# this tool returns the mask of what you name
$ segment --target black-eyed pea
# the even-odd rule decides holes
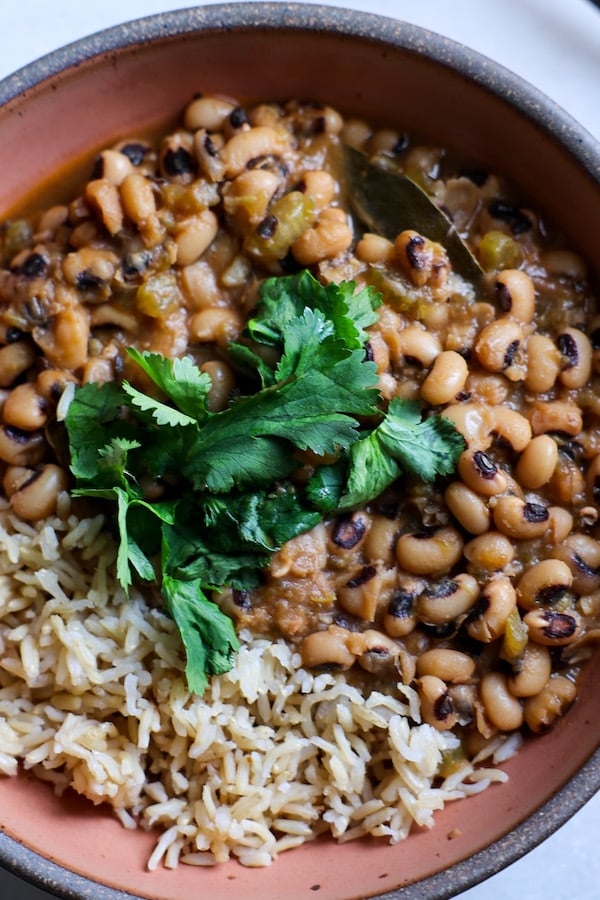
[[[446,579],[425,588],[418,598],[417,603],[417,614],[420,621],[430,625],[443,625],[464,616],[476,603],[479,596],[479,585],[475,578],[462,572],[453,579]]]
[[[471,534],[482,534],[489,529],[491,518],[487,504],[482,497],[462,482],[457,481],[451,483],[446,490],[444,496],[445,501],[452,514],[462,527]]]
[[[509,537],[521,540],[528,540],[543,536],[547,532],[549,525],[549,514],[548,509],[543,503],[532,500],[528,501],[514,495],[505,495],[496,499],[492,512],[494,524],[499,531]]]
[[[36,431],[44,427],[48,419],[47,402],[39,392],[35,382],[25,382],[12,389],[5,402],[3,409],[3,420],[5,424],[26,431]]]
[[[421,388],[422,399],[434,406],[445,404],[452,402],[465,386],[468,374],[468,367],[464,358],[458,353],[452,350],[443,351],[436,357],[431,370],[423,381]]]
[[[34,328],[32,335],[35,341],[44,353],[51,367],[73,371],[84,365],[88,357],[88,347],[90,331],[90,317],[89,310],[81,304],[72,304],[62,309],[50,322],[49,327],[41,326]]]
[[[526,613],[523,620],[528,629],[530,641],[547,646],[554,647],[565,646],[576,640],[580,633],[582,628],[581,618],[577,612],[572,610],[562,612],[544,609],[536,609]]]
[[[506,628],[507,621],[517,602],[515,589],[509,579],[504,576],[500,576],[485,585],[475,606],[467,618],[466,628],[470,637],[483,643],[489,643],[502,636]]]
[[[560,433],[575,436],[579,434],[583,427],[582,411],[573,403],[566,401],[536,401],[529,410],[529,418],[534,435],[553,433]]]
[[[439,678],[432,675],[424,675],[417,680],[418,693],[420,699],[422,720],[440,731],[451,729],[458,722],[458,713],[457,713],[445,682]]]
[[[403,637],[411,633],[415,628],[417,624],[416,605],[418,594],[416,590],[412,590],[400,588],[392,597],[383,616],[383,625],[386,633],[393,637]]]
[[[374,514],[364,541],[364,553],[367,559],[374,563],[384,563],[389,566],[394,558],[394,551],[398,530],[398,523],[395,519],[379,514]]]
[[[232,181],[227,183],[223,189],[223,205],[226,213],[240,223],[254,228],[264,219],[271,201],[281,183],[281,177],[274,172],[267,169],[251,169],[243,172]]]
[[[432,675],[447,683],[455,684],[468,682],[474,674],[475,668],[475,660],[467,654],[460,651],[448,648],[435,647],[427,651],[418,657],[416,664],[416,672],[418,676]]]
[[[457,472],[465,484],[475,492],[486,497],[491,497],[503,493],[507,487],[507,478],[489,455],[482,450],[469,447],[459,458],[457,466]]]
[[[295,259],[303,266],[310,266],[328,259],[333,259],[348,250],[353,240],[353,234],[345,212],[337,207],[328,207],[320,213],[314,225],[309,226],[292,244],[291,250]]]
[[[566,388],[570,390],[583,387],[590,378],[592,369],[592,348],[589,338],[579,329],[567,327],[558,336],[556,342],[562,358],[562,365],[559,379]]]
[[[490,373],[470,372],[466,385],[466,389],[473,401],[477,401],[492,407],[502,404],[506,399],[508,394],[509,386],[504,376]]]
[[[199,311],[190,318],[189,331],[192,341],[200,343],[213,342],[224,348],[233,340],[237,339],[241,333],[243,325],[240,315],[235,310],[226,308],[207,308]]]
[[[107,178],[100,178],[88,182],[85,189],[85,198],[91,209],[97,213],[109,234],[114,236],[120,232],[123,226],[123,211],[117,184]],[[122,154],[115,154],[121,157]]]
[[[21,430],[8,425],[1,425],[0,430],[0,460],[10,465],[26,467],[32,467],[41,462],[47,452],[47,447],[43,432],[33,432]]]
[[[522,452],[531,441],[532,435],[531,425],[526,418],[515,410],[505,406],[492,407],[490,411],[492,423],[492,432],[503,441],[509,444],[515,452]]]
[[[519,699],[510,692],[507,676],[503,673],[491,671],[484,674],[480,683],[480,696],[487,716],[492,724],[501,731],[513,731],[521,727],[524,718],[523,707]]]
[[[337,188],[335,180],[331,174],[324,170],[310,170],[303,173],[301,182],[304,190],[314,201],[315,209],[319,210],[328,206],[332,203],[336,196]]]
[[[52,401],[57,402],[60,398],[67,384],[72,382],[77,384],[77,379],[71,373],[58,369],[44,369],[38,375],[35,382],[39,393],[46,401]]]
[[[419,575],[440,575],[449,571],[461,558],[463,546],[463,538],[458,530],[450,526],[444,526],[432,532],[426,532],[406,533],[400,536],[396,544],[396,558],[400,566],[408,572]]]
[[[529,642],[508,678],[509,691],[515,696],[521,698],[536,696],[544,687],[551,675],[552,667],[552,662],[549,649],[544,645]]]
[[[177,264],[184,267],[192,264],[198,260],[208,248],[216,236],[218,229],[218,220],[212,210],[206,209],[196,215],[187,218],[179,222],[175,230],[174,238],[176,247],[176,260]]]
[[[503,372],[512,381],[522,380],[526,372],[520,373],[520,368],[517,364],[520,358],[524,338],[523,327],[517,322],[508,318],[502,318],[496,320],[483,328],[475,344],[475,354],[480,364],[487,370],[491,372]]]
[[[551,730],[557,722],[568,710],[576,699],[577,692],[576,685],[564,676],[556,674],[550,677],[540,692],[536,695],[526,699],[524,705],[524,716],[526,725],[536,734],[544,734]]]
[[[2,478],[2,485],[5,495],[9,498],[22,486],[35,475],[35,469],[23,466],[13,465],[7,465]]]
[[[68,489],[69,479],[66,471],[57,465],[50,463],[33,473],[28,480],[24,481],[10,497],[11,506],[17,516],[26,521],[37,521],[50,515],[55,511],[59,494]]]
[[[32,366],[36,358],[36,354],[33,345],[26,341],[15,341],[0,348],[0,387],[5,388],[11,386],[15,380]]]
[[[356,118],[350,118],[345,121],[341,129],[340,133],[343,143],[357,150],[362,150],[372,135],[372,129],[364,120]]]
[[[445,250],[441,245],[424,237],[416,231],[408,229],[399,233],[394,242],[396,260],[404,273],[417,288],[427,285],[434,287],[442,286],[446,283],[450,270],[450,264]]]
[[[62,265],[62,271],[67,282],[76,287],[84,289],[108,284],[114,278],[118,264],[118,257],[112,251],[99,249],[91,247],[84,247],[65,255]]]
[[[225,144],[224,136],[217,132],[210,132],[205,129],[199,129],[194,133],[193,144],[193,151],[200,171],[212,185],[223,181],[225,174],[225,166],[220,154]]]
[[[549,485],[553,499],[561,504],[581,507],[584,499],[586,486],[585,477],[578,464],[569,453],[561,449],[558,453],[557,464],[550,480]]]
[[[364,670],[376,675],[389,677],[398,671],[401,648],[397,642],[387,635],[375,629],[368,629],[363,632],[353,632],[348,640],[348,648],[357,658],[357,662]]]
[[[223,98],[208,95],[194,98],[187,106],[184,112],[184,127],[190,131],[196,131],[202,128],[211,131],[219,131],[236,107],[234,103]]]
[[[515,547],[513,542],[505,535],[494,529],[477,536],[464,546],[464,555],[471,565],[472,569],[478,572],[492,572],[501,571],[513,561],[515,554]]]
[[[125,178],[119,187],[120,198],[125,214],[137,228],[146,246],[155,246],[162,240],[164,233],[156,212],[156,202],[152,182],[142,174],[138,172],[134,172]]]
[[[329,539],[329,553],[336,560],[342,558],[343,564],[347,564],[349,554],[353,555],[362,547],[370,528],[371,520],[369,514],[363,511],[357,511],[352,513],[341,515],[334,522],[331,528]]]
[[[325,630],[312,633],[304,638],[300,646],[300,651],[303,665],[309,668],[328,669],[349,669],[355,661],[356,657],[348,648],[348,640],[353,633],[337,625],[331,625]]]
[[[106,149],[100,153],[97,162],[98,178],[106,180],[115,186],[119,186],[126,176],[134,172],[134,167],[131,161],[125,153],[112,149]]]
[[[568,510],[561,506],[552,506],[548,507],[549,517],[548,539],[555,545],[561,544],[569,535],[572,531],[574,526],[574,520],[572,515]]]
[[[211,380],[211,385],[207,399],[207,408],[212,412],[216,412],[224,410],[228,405],[231,394],[235,385],[235,379],[231,368],[225,361],[214,359],[216,360],[209,360],[201,364],[200,369],[208,374]]]
[[[477,450],[481,452],[486,450],[492,443],[492,426],[493,422],[490,412],[490,407],[484,404],[476,403],[458,403],[447,406],[443,412],[443,416],[451,421],[470,447],[473,453]]]
[[[561,367],[561,357],[560,352],[553,341],[546,335],[534,334],[529,337],[527,345],[527,371],[525,379],[525,385],[528,391],[535,393],[546,393],[552,389],[559,375]]]
[[[394,248],[393,243],[383,236],[367,232],[361,238],[358,242],[355,249],[355,253],[358,259],[372,265],[389,263],[394,258]]]
[[[363,567],[342,586],[338,588],[337,593],[338,601],[344,610],[355,616],[367,621],[374,621],[382,586],[382,579],[375,566],[369,565]]]
[[[550,435],[540,434],[535,437],[527,444],[518,461],[516,468],[516,477],[523,486],[530,489],[536,490],[549,482],[553,475],[558,461],[558,447],[556,441]]]
[[[416,363],[425,368],[431,367],[436,358],[442,351],[442,347],[438,337],[434,334],[425,330],[417,325],[410,325],[393,334],[391,345],[392,358],[395,364],[399,366]]]
[[[551,274],[570,279],[576,282],[585,280],[588,276],[588,268],[582,257],[578,254],[572,251],[564,249],[553,249],[545,252],[542,257],[544,266]]]
[[[600,588],[600,543],[592,536],[582,532],[572,532],[561,542],[556,544],[553,549],[554,556],[566,563],[570,569],[573,576],[572,589],[576,594],[588,594]]]
[[[563,598],[566,593],[570,591],[573,581],[573,575],[567,563],[560,559],[550,558],[537,563],[530,568],[522,575],[517,584],[517,597],[519,606],[523,609],[530,610],[553,604]]]
[[[227,141],[220,153],[220,158],[224,166],[224,173],[226,177],[231,178],[236,176],[246,169],[251,160],[266,156],[284,156],[291,150],[288,133],[282,128],[276,128],[269,125],[258,125],[248,130],[237,132]]]
[[[525,271],[517,269],[507,269],[497,273],[494,284],[496,299],[501,310],[507,315],[520,323],[526,324],[532,321],[535,310],[535,289],[532,279]]]

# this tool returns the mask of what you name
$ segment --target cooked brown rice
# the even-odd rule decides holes
[[[519,737],[499,739],[485,750],[492,767],[478,769],[463,763],[442,780],[436,778],[443,757],[460,743],[454,735],[420,722],[417,693],[400,683],[395,697],[376,692],[364,696],[341,675],[308,672],[288,644],[241,635],[244,642],[230,673],[213,680],[203,698],[186,690],[182,649],[173,622],[135,590],[127,602],[116,579],[113,565],[116,549],[101,516],[78,520],[63,494],[57,516],[32,526],[19,520],[3,502],[0,517],[0,773],[15,775],[20,765],[52,784],[59,794],[70,787],[93,802],[110,804],[125,828],[159,829],[160,834],[147,866],[212,865],[234,856],[247,866],[266,866],[280,853],[328,831],[341,842],[371,834],[396,843],[407,836],[413,824],[431,827],[434,813],[451,800],[474,793],[507,776],[494,766],[513,752]]]

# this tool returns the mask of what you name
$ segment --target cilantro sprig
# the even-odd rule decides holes
[[[375,498],[405,472],[428,481],[453,471],[465,442],[450,422],[436,415],[422,420],[418,404],[392,400],[386,413],[382,412],[375,365],[364,352],[369,328],[376,320],[380,297],[370,288],[356,291],[353,283],[321,285],[310,273],[268,279],[261,287],[259,303],[242,340],[230,346],[230,360],[258,388],[241,394],[227,409],[214,414],[206,404],[212,382],[188,357],[171,360],[154,353],[127,351],[157,388],[149,395],[128,382],[78,387],[65,418],[76,493],[112,503],[119,544],[116,573],[126,593],[135,580],[159,586],[166,610],[178,626],[186,652],[186,676],[190,690],[202,694],[209,676],[226,672],[239,645],[232,622],[210,598],[212,591],[225,587],[252,589],[273,553],[289,539],[312,528],[328,514],[358,507]],[[293,480],[303,450],[332,461],[318,467],[303,487]],[[159,499],[149,499],[143,490],[148,481],[163,487]]]

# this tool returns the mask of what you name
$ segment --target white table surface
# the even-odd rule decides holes
[[[343,2],[330,1],[330,5],[343,6],[393,16],[430,29],[461,42],[503,64],[548,94],[600,141],[600,11],[587,0],[418,0],[359,0]],[[554,835],[520,861],[460,896],[460,900],[596,900],[600,897],[600,795],[595,797]],[[180,2],[172,4],[159,0],[19,0],[10,3],[10,16],[5,9],[0,30],[0,79],[44,54],[81,37],[123,21],[159,12],[198,4]],[[49,895],[0,870],[0,899],[5,900],[49,900]]]

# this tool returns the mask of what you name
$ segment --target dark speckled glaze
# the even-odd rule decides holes
[[[533,88],[498,65],[457,43],[408,24],[370,14],[306,4],[242,3],[195,8],[149,17],[98,33],[38,60],[0,83],[0,167],[4,182],[0,187],[0,211],[20,200],[17,179],[8,177],[22,127],[37,127],[42,111],[48,121],[49,96],[55,92],[53,115],[60,115],[60,97],[82,78],[96,85],[118,67],[126,74],[157,47],[173,63],[169,48],[194,48],[206,36],[217,46],[236,39],[241,49],[259,40],[264,69],[277,48],[325,46],[324,72],[329,69],[328,99],[388,115],[394,107],[379,97],[377,72],[423,86],[430,103],[412,103],[409,119],[435,132],[439,111],[432,100],[450,88],[462,98],[450,139],[497,165],[505,157],[510,175],[553,213],[565,210],[566,231],[591,258],[600,230],[600,146],[570,116]],[[149,875],[140,867],[139,884],[122,879],[118,862],[107,856],[104,873],[90,862],[106,832],[116,842],[129,842],[130,835],[71,799],[62,804],[27,779],[5,779],[0,786],[0,864],[55,896],[72,900],[159,900],[187,900],[193,896],[210,896],[212,900],[280,900],[281,896],[345,900],[379,896],[380,900],[443,900],[467,889],[520,858],[566,822],[600,787],[600,736],[592,682],[600,676],[600,667],[595,663],[581,701],[553,733],[534,746],[532,742],[508,768],[516,790],[504,807],[498,799],[505,786],[491,789],[498,822],[487,836],[452,841],[418,835],[396,848],[378,849],[365,844],[352,851],[323,842],[286,855],[268,871],[227,869],[227,875],[201,870]],[[20,167],[34,178],[61,164],[60,141],[45,122],[48,161],[33,150]],[[482,828],[488,811],[481,798],[473,798],[440,817],[445,834],[478,818]],[[70,138],[65,155],[89,151],[123,127],[117,117],[109,124]],[[29,828],[21,830],[7,812],[31,803],[29,816],[57,827],[57,838],[34,838]],[[75,820],[93,836],[81,858],[65,858],[62,826],[72,827]],[[336,58],[341,66],[350,60],[360,74],[356,85],[338,84]],[[281,80],[261,71],[252,75],[252,85],[276,94]],[[284,87],[314,86],[314,79],[302,80],[302,72],[284,74]],[[373,873],[370,883],[357,877],[366,853]],[[132,110],[133,126],[148,123],[150,111]],[[547,765],[546,779],[538,776],[529,799],[523,800],[536,773]],[[419,856],[422,843],[424,861],[410,868],[405,861]],[[514,154],[506,153],[507,134],[514,135]],[[298,859],[288,872],[287,857]]]

